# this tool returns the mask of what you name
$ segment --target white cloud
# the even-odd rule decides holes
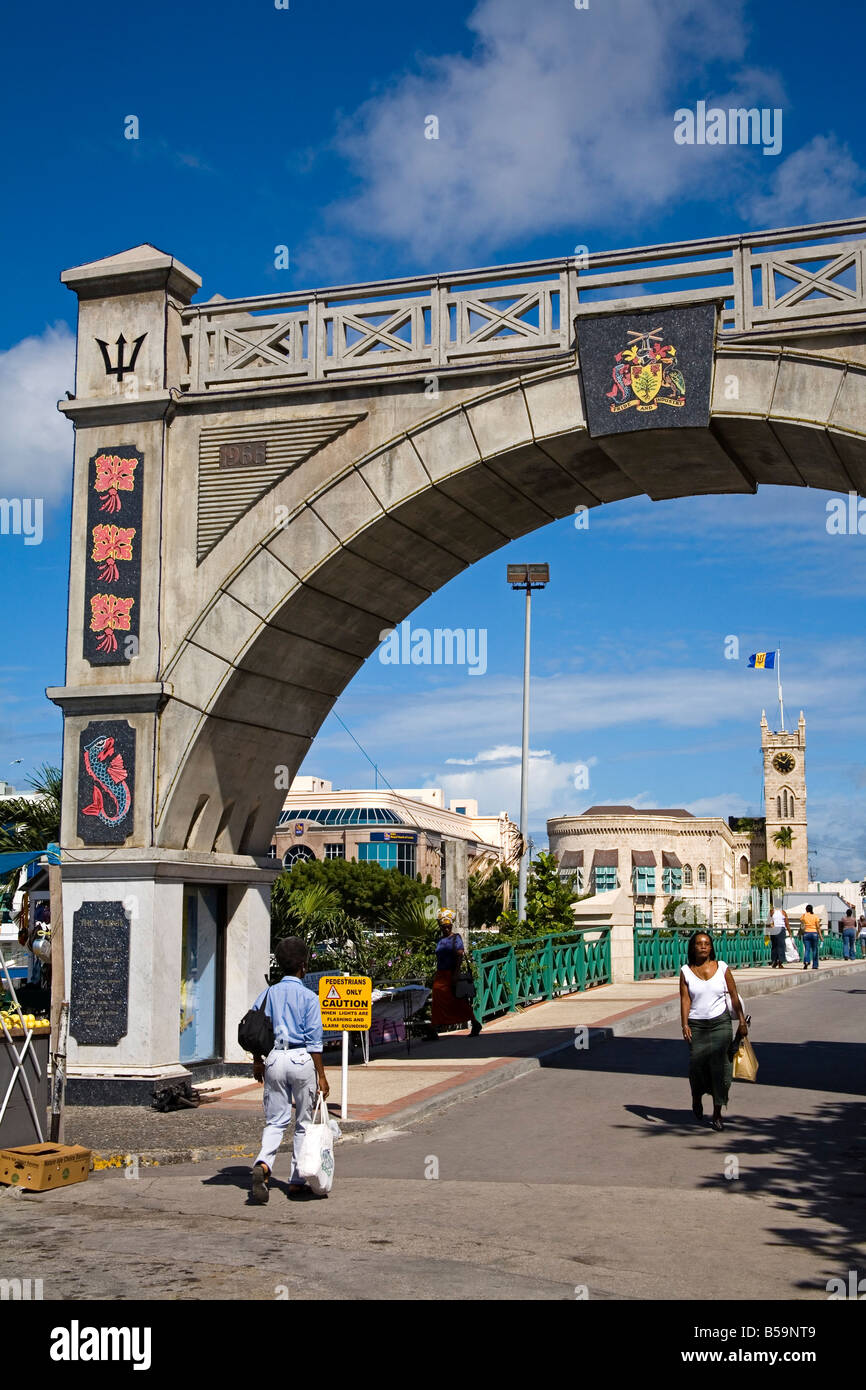
[[[866,210],[866,172],[859,166],[848,148],[832,135],[815,135],[806,145],[787,156],[772,170],[767,193],[755,192],[742,201],[741,211],[760,225],[770,227],[802,222],[809,223],[844,216],[859,216]]]
[[[444,773],[435,783],[443,787],[446,800],[470,797],[477,799],[482,814],[495,814],[502,810],[508,810],[513,819],[517,817],[520,797],[520,763],[514,762],[507,766],[484,767],[479,771],[463,773]],[[529,765],[530,813],[532,825],[543,824],[547,816],[559,813],[564,803],[575,804],[576,794],[573,789],[574,765],[570,762],[562,762],[548,753],[531,756]]]
[[[574,749],[573,762],[587,762],[592,753],[592,732],[626,726],[633,731],[629,743],[640,755],[652,750],[658,738],[652,726],[707,729],[732,720],[753,720],[761,699],[771,707],[775,696],[775,683],[755,685],[764,678],[739,663],[725,661],[720,633],[718,667],[705,669],[657,664],[634,670],[635,654],[630,654],[627,680],[619,667],[600,672],[581,670],[532,679],[532,721],[536,733],[557,741],[559,751],[565,738]],[[484,700],[459,685],[406,693],[397,709],[374,715],[354,730],[365,747],[417,743],[417,729],[424,728],[424,745],[432,757],[445,752],[449,761],[457,757],[464,766],[476,766],[476,758],[453,753],[455,743],[477,743],[500,731],[504,734],[520,725],[522,685],[519,678],[485,677]],[[821,653],[815,651],[809,678],[809,698],[812,708],[833,710],[833,721],[862,718],[856,690],[845,696],[832,670],[821,670]],[[794,681],[794,671],[788,670],[788,681]]]
[[[466,21],[477,42],[470,57],[455,53],[421,61],[417,71],[402,74],[341,123],[334,144],[357,178],[357,191],[332,209],[335,222],[355,234],[408,246],[419,258],[464,257],[477,249],[489,260],[492,249],[549,231],[563,233],[563,253],[592,240],[589,228],[609,224],[613,209],[627,240],[647,217],[681,199],[741,196],[759,164],[775,163],[755,148],[677,145],[673,138],[675,110],[700,98],[712,105],[723,91],[725,106],[779,106],[785,97],[777,72],[747,64],[742,0],[714,7],[701,0],[680,0],[673,24],[639,16],[633,0],[609,0],[580,12],[567,3],[527,6],[524,0],[480,0]],[[432,115],[438,120],[438,139],[425,138],[425,123]]]
[[[500,762],[510,762],[521,758],[522,751],[519,746],[509,745],[499,745],[494,748],[483,750],[473,757],[469,758],[447,758],[445,763],[469,766],[485,763]],[[551,756],[550,750],[535,750],[529,749],[529,758],[546,758]]]
[[[57,402],[74,383],[75,338],[65,323],[58,323],[39,336],[26,338],[0,354],[0,490],[5,497],[41,497],[48,503],[59,501],[70,489],[72,475],[73,443],[72,425],[57,411]]]

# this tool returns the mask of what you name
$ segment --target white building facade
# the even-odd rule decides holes
[[[569,874],[576,890],[584,894],[596,894],[621,888],[633,897],[635,927],[648,929],[662,926],[665,904],[674,897],[697,907],[709,924],[721,924],[749,898],[751,865],[763,856],[764,830],[737,831],[721,817],[696,817],[684,809],[643,810],[632,807],[598,805],[579,815],[548,820],[549,849],[558,857],[561,872]]]
[[[378,863],[384,868],[395,868],[412,877],[430,878],[433,887],[440,888],[443,864],[443,842],[448,839],[465,840],[469,872],[485,861],[516,865],[520,842],[519,830],[504,810],[496,815],[479,815],[477,799],[455,798],[446,806],[441,788],[334,790],[331,782],[317,777],[297,777],[287,795],[274,834],[271,851],[288,869],[305,860],[342,859]]]

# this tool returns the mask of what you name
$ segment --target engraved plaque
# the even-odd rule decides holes
[[[115,1046],[128,1032],[129,956],[130,922],[121,901],[85,901],[73,915],[72,969],[70,999],[70,1033],[80,1045]]]
[[[267,440],[251,441],[246,440],[235,443],[222,443],[219,448],[219,468],[254,467],[262,467],[267,465]]]

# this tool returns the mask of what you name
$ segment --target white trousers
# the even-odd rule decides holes
[[[265,1062],[265,1071],[263,1105],[266,1122],[261,1141],[261,1150],[256,1161],[266,1164],[271,1171],[286,1129],[291,1121],[293,1100],[296,1113],[290,1182],[301,1182],[297,1168],[298,1160],[307,1124],[313,1113],[318,1087],[313,1059],[305,1048],[287,1050],[275,1049],[270,1052]]]

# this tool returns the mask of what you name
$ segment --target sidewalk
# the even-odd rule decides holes
[[[437,1042],[413,1041],[408,1056],[404,1043],[377,1048],[368,1066],[356,1061],[349,1067],[348,1120],[341,1123],[346,1139],[365,1137],[466,1099],[539,1067],[548,1055],[575,1045],[575,1029],[586,1028],[591,1046],[609,1037],[634,1032],[679,1017],[678,980],[668,978],[601,987],[538,1004],[487,1024],[479,1037],[471,1038],[466,1030],[442,1035]],[[120,1166],[126,1155],[137,1155],[139,1162],[186,1162],[210,1159],[255,1157],[262,1123],[262,1088],[250,1079],[236,1077],[202,1085],[218,1088],[218,1100],[195,1109],[162,1115],[145,1107],[74,1107],[67,1110],[66,1141],[91,1147],[99,1166]],[[825,962],[817,972],[790,967],[782,973],[768,968],[737,971],[738,988],[744,999],[789,988],[812,986],[829,977],[866,970],[864,963]],[[336,1058],[336,1065],[327,1065],[331,1113],[340,1116],[341,1073],[337,1054],[325,1054]]]

